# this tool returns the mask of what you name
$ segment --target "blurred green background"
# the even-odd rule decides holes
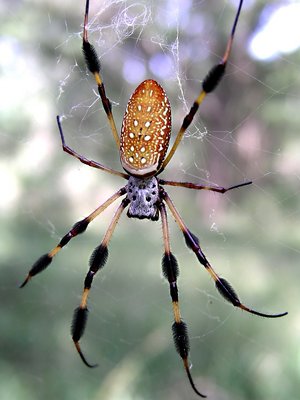
[[[33,279],[23,291],[18,289],[33,262],[42,254],[53,248],[74,222],[84,217],[125,183],[121,179],[84,166],[61,150],[55,115],[63,115],[63,126],[67,143],[83,155],[120,170],[118,153],[96,93],[92,77],[87,74],[81,53],[81,35],[84,1],[15,0],[1,2],[0,68],[1,220],[0,262],[1,266],[1,323],[0,399],[132,400],[197,398],[190,387],[171,338],[172,313],[168,285],[161,276],[162,236],[160,223],[131,220],[123,216],[112,239],[108,264],[95,280],[90,297],[88,327],[80,344],[89,361],[99,363],[99,367],[89,371],[81,362],[73,346],[69,332],[73,309],[78,305],[90,254],[101,240],[116,206],[112,206],[90,226],[86,233],[70,242],[47,271]],[[264,27],[279,7],[298,3],[289,1],[246,1],[238,28],[231,59],[223,83],[206,101],[165,173],[164,178],[228,186],[253,179],[253,185],[222,195],[170,188],[169,193],[190,229],[199,236],[204,252],[218,273],[228,279],[246,305],[270,313],[289,311],[289,316],[276,320],[259,318],[234,309],[220,297],[208,275],[186,247],[178,228],[170,217],[171,244],[181,269],[179,284],[182,314],[190,329],[192,373],[199,389],[211,399],[250,400],[298,399],[300,388],[300,314],[299,310],[300,174],[300,50],[278,53],[265,60],[255,59],[249,52],[251,38]],[[100,54],[106,87],[119,129],[128,98],[140,81],[151,77],[163,84],[170,98],[173,110],[173,138],[188,108],[197,95],[205,72],[222,57],[237,5],[237,1],[91,1],[90,37]],[[287,33],[290,21],[278,24],[277,29],[283,42],[290,43]],[[276,35],[267,47],[279,42]]]

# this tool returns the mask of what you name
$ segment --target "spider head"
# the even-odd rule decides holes
[[[123,120],[120,141],[120,157],[123,168],[131,175],[139,177],[153,176],[158,172],[167,152],[171,131],[171,110],[169,101],[163,88],[155,80],[145,80],[136,89],[129,100]]]
[[[127,191],[127,197],[130,201],[129,208],[127,213],[128,217],[133,218],[143,219],[147,218],[155,221],[159,219],[159,214],[157,205],[159,198],[159,193],[158,182],[156,177],[144,178],[139,178],[130,176],[126,187]]]

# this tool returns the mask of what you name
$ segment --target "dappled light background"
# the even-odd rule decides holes
[[[101,240],[113,214],[114,204],[92,223],[85,234],[75,239],[57,256],[49,269],[35,278],[22,290],[18,289],[32,263],[42,254],[52,249],[73,224],[84,217],[125,183],[121,179],[88,167],[62,152],[55,117],[61,115],[67,143],[81,154],[120,170],[119,156],[91,76],[87,73],[81,53],[81,34],[85,1],[16,0],[1,2],[0,74],[0,168],[1,190],[0,202],[1,330],[0,397],[4,399],[126,400],[177,399],[196,399],[174,348],[171,332],[172,316],[168,285],[161,275],[162,237],[160,222],[138,221],[122,217],[110,244],[108,263],[94,280],[89,305],[89,322],[81,344],[88,359],[99,364],[98,368],[88,370],[81,362],[69,337],[73,309],[78,305],[90,254]],[[188,226],[199,238],[204,251],[214,268],[231,282],[245,304],[267,313],[290,311],[286,318],[270,320],[249,315],[235,309],[221,299],[208,275],[186,247],[178,228],[170,216],[171,245],[180,265],[179,288],[182,314],[190,332],[192,373],[200,390],[212,399],[249,400],[298,399],[300,387],[300,314],[299,310],[300,204],[299,200],[300,152],[299,128],[300,124],[300,55],[297,29],[300,13],[297,1],[245,1],[226,75],[220,87],[206,100],[162,178],[228,186],[250,180],[254,184],[223,195],[170,187],[168,191]],[[184,116],[199,92],[204,75],[222,56],[238,2],[227,0],[95,1],[90,6],[90,39],[95,45],[101,59],[103,76],[119,130],[129,96],[142,79],[155,78],[166,88],[173,110],[173,139]]]

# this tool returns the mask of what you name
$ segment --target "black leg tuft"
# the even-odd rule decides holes
[[[72,321],[71,330],[72,338],[74,342],[78,342],[82,336],[84,332],[86,325],[88,314],[88,309],[86,308],[81,308],[79,307],[74,310],[73,320]]]

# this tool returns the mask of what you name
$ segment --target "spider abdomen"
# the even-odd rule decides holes
[[[129,208],[127,213],[128,217],[141,219],[145,219],[158,220],[159,214],[157,205],[159,198],[159,193],[158,182],[155,177],[147,178],[143,179],[131,176],[128,181],[127,187],[127,197],[130,201]]]
[[[155,80],[145,80],[136,89],[129,100],[123,120],[120,141],[120,157],[123,168],[130,174],[136,176],[150,176],[156,173],[165,157],[169,144],[171,129],[171,110],[169,101],[163,88]]]

